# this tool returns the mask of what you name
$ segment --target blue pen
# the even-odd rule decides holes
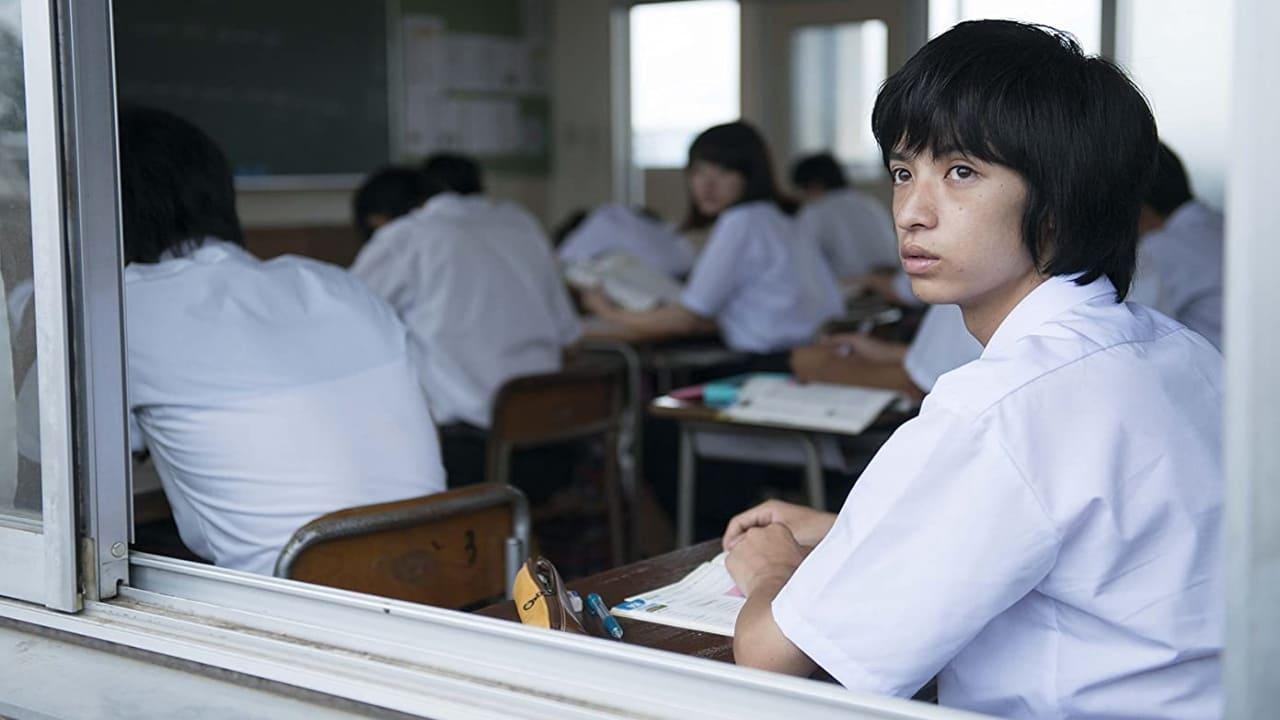
[[[619,640],[623,637],[623,632],[622,628],[616,619],[609,612],[601,597],[596,593],[593,592],[588,594],[586,599],[589,610],[598,616],[605,629],[614,639]]]

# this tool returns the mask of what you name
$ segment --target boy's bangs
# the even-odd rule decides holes
[[[956,153],[988,162],[1005,164],[990,131],[980,120],[979,108],[990,108],[990,104],[976,97],[969,97],[942,87],[917,86],[908,92],[890,92],[883,96],[873,118],[873,131],[882,151],[883,160],[887,166],[892,155],[914,156],[926,151],[936,157]]]

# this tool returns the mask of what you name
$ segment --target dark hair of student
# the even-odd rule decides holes
[[[1109,60],[1085,56],[1071,36],[1048,27],[998,20],[963,22],[927,44],[881,87],[871,121],[887,167],[893,152],[911,155],[927,150],[936,156],[956,152],[1011,168],[1022,176],[1029,191],[1023,219],[1023,241],[1039,270],[1048,275],[1079,275],[1075,282],[1084,285],[1105,274],[1115,286],[1118,300],[1127,294],[1136,264],[1137,218],[1154,169],[1157,147],[1156,125],[1145,99],[1126,75]]]
[[[552,230],[551,236],[553,244],[553,247],[557,248],[561,246],[570,234],[574,232],[586,220],[590,213],[588,209],[579,209],[574,211]]]
[[[409,167],[388,166],[378,170],[365,179],[355,193],[353,199],[353,213],[354,223],[365,242],[371,237],[376,229],[369,221],[372,215],[384,215],[388,220],[397,218],[408,213],[423,204],[428,196],[425,180],[420,172]]]
[[[1162,216],[1167,217],[1181,206],[1193,198],[1188,177],[1181,160],[1168,146],[1161,141],[1153,182],[1143,202]]]
[[[126,262],[155,263],[167,250],[182,256],[208,237],[243,245],[243,235],[236,211],[233,178],[226,158],[212,139],[193,124],[169,112],[143,107],[123,107],[119,114],[119,148],[122,200],[122,221]]]
[[[786,213],[795,212],[796,204],[781,194],[774,177],[769,151],[762,136],[749,124],[739,121],[710,127],[696,137],[689,149],[686,173],[697,161],[714,164],[742,175],[745,179],[743,195],[734,205],[763,200],[772,201]],[[717,218],[702,213],[690,197],[689,212],[682,229],[700,229],[712,225]]]
[[[798,188],[818,187],[825,191],[837,190],[848,186],[848,182],[843,169],[838,162],[830,153],[824,152],[802,158],[795,163],[792,170],[792,184]]]
[[[481,168],[475,160],[464,155],[449,153],[437,153],[427,158],[422,167],[422,171],[428,182],[433,195],[437,192],[451,192],[463,195],[479,194],[484,192]]]

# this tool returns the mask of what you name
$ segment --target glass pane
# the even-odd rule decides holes
[[[800,28],[793,34],[791,46],[792,124],[792,146],[798,154],[829,151],[843,164],[853,167],[873,167],[879,173],[880,157],[871,128],[870,118],[876,94],[887,73],[887,25],[879,19],[860,22]]]
[[[0,329],[0,515],[37,515],[41,503],[34,315],[26,125],[20,7],[20,0],[0,0],[0,279],[8,311],[0,313],[4,327]]]
[[[929,0],[929,35],[935,37],[959,22],[980,19],[1008,19],[1048,25],[1072,34],[1087,55],[1101,53],[1101,0],[1064,2],[1060,0]]]
[[[739,4],[732,0],[690,0],[686,1],[638,5],[630,11],[631,111],[633,162],[638,167],[684,167],[693,137],[710,126],[735,120],[740,116]]]

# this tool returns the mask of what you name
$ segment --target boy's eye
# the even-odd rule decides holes
[[[904,168],[892,168],[890,171],[891,177],[894,184],[899,184],[908,181],[910,178],[910,172]]]
[[[950,173],[954,178],[962,180],[971,178],[977,173],[973,168],[963,165],[957,165],[950,168]]]

